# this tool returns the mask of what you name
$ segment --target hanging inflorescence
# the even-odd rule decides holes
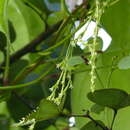
[[[93,93],[95,89],[96,73],[95,74],[96,69],[96,61],[97,55],[96,48],[99,43],[98,42],[98,35],[100,20],[106,6],[110,5],[109,2],[111,3],[111,0],[106,1],[96,0],[95,1],[95,8],[91,10],[89,10],[89,12],[91,15],[85,19],[84,20],[84,21],[89,23],[94,20],[96,24],[94,31],[93,37],[93,41],[92,44],[88,44],[87,42],[82,40],[82,38],[84,34],[87,29],[87,26],[86,29],[76,38],[72,38],[68,48],[67,51],[66,55],[62,62],[57,65],[57,69],[58,67],[61,71],[61,73],[59,77],[59,78],[55,84],[50,88],[51,94],[47,99],[53,101],[58,105],[60,104],[63,99],[64,99],[66,95],[66,90],[67,92],[68,88],[72,88],[71,71],[70,67],[68,65],[68,61],[72,56],[73,49],[77,42],[83,42],[83,43],[89,50],[89,51],[91,54],[89,61],[89,64],[91,67],[90,75],[91,79],[91,84],[90,88]],[[79,29],[77,31],[81,29],[79,27]]]
[[[99,26],[101,18],[106,8],[107,7],[113,4],[114,4],[112,0],[104,1],[99,0],[95,0],[95,9],[93,18],[94,18],[96,25],[94,31],[93,40],[92,44],[88,44],[88,47],[91,54],[91,59],[90,57],[89,63],[91,66],[91,70],[90,74],[91,78],[91,86],[90,88],[93,93],[95,90],[96,73],[96,61],[97,55],[96,48],[99,43],[98,42],[98,38]]]
[[[89,50],[91,53],[91,57],[89,63],[91,66],[91,73],[90,71],[91,79],[91,91],[94,92],[95,88],[95,84],[96,76],[95,72],[96,68],[96,57],[97,59],[96,47],[98,43],[97,41],[98,33],[98,26],[100,21],[101,15],[102,14],[100,8],[100,4],[99,0],[96,0],[96,7],[95,11],[94,16],[96,22],[96,26],[94,31],[93,42],[94,43],[90,44],[89,44],[88,48],[89,46]]]
[[[60,105],[61,101],[63,100],[66,95],[66,90],[67,92],[68,88],[72,88],[71,72],[71,69],[68,65],[68,60],[72,57],[73,47],[71,44],[71,42],[69,46],[70,47],[68,47],[66,55],[62,62],[57,65],[57,69],[58,67],[61,71],[60,77],[59,78],[55,84],[50,88],[51,94],[47,99],[53,101],[58,105]]]

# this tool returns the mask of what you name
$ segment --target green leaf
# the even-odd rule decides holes
[[[104,111],[104,107],[100,105],[96,104],[94,104],[93,106],[92,104],[91,111],[92,112],[93,112],[97,114],[100,114],[100,112]]]
[[[119,61],[118,66],[119,69],[129,69],[130,67],[130,56],[127,56],[123,58]]]
[[[69,127],[68,120],[64,118],[61,118],[57,119],[55,124],[58,129],[58,130],[62,130],[63,128],[63,130],[68,128]]]
[[[130,16],[128,15],[130,10],[129,6],[130,2],[129,0],[119,0],[117,3],[107,9],[104,14],[102,18],[102,21],[103,25],[112,38],[112,41],[111,46],[110,46],[108,51],[120,51],[120,52],[125,50],[130,52],[130,47],[129,43],[130,39],[129,34],[130,33],[129,29],[128,29],[130,25],[129,20],[130,20]],[[122,25],[124,26],[121,26]]]
[[[44,3],[43,2],[45,1],[41,0],[36,1],[34,0],[23,0],[25,4],[31,8],[32,7],[36,10],[37,10],[39,11],[37,12],[42,11],[43,16],[45,12],[46,12]]]
[[[64,19],[65,15],[64,12],[60,11],[58,12],[54,12],[49,15],[47,21],[48,25],[50,26],[59,22]]]
[[[16,98],[16,97],[13,93],[10,98],[7,102],[7,108],[9,112],[12,119],[17,122],[18,121],[20,121],[18,120],[25,116],[30,112],[30,110],[26,105],[21,102],[20,102],[19,98]]]
[[[13,0],[14,1],[9,1],[9,5],[8,10],[9,20],[12,24],[12,25],[14,28],[16,35],[17,36],[15,40],[12,44],[13,52],[11,51],[11,53],[14,53],[14,51],[16,51],[20,49],[25,46],[29,42],[38,36],[40,33],[45,31],[45,24],[44,22],[34,10],[29,7],[25,5],[23,1]]]
[[[7,24],[6,17],[6,11],[7,13],[6,9],[8,0],[0,0],[0,30],[6,34],[7,33],[6,22]]]
[[[10,98],[10,94],[12,93],[8,92],[3,92],[5,93],[1,93],[0,96],[0,102],[6,101]]]
[[[10,40],[12,44],[16,39],[16,30],[15,30],[13,25],[12,22],[9,21],[8,23],[9,29]]]
[[[0,50],[4,52],[5,50],[6,45],[7,41],[6,36],[1,30],[0,32]]]
[[[4,58],[4,56],[3,52],[0,51],[0,63],[3,62]]]
[[[125,98],[127,99],[123,101],[121,105],[124,106],[130,106],[130,93],[127,98]]]
[[[68,64],[69,66],[73,66],[81,64],[85,63],[84,62],[84,60],[79,56],[75,56],[73,57],[72,57],[68,60]]]
[[[79,130],[79,129],[75,127],[71,127],[73,128],[70,128],[70,130]]]
[[[35,130],[45,130],[49,128],[51,126],[50,121],[53,121],[51,120],[47,121],[49,120],[43,120],[45,121],[37,122],[34,129]],[[55,130],[55,129],[54,128],[54,130]]]
[[[44,5],[42,0],[37,1],[37,2],[34,0],[23,0],[24,4],[28,7],[32,9],[33,11],[37,13],[42,20],[45,20],[46,18],[46,11],[44,6],[46,5]]]
[[[112,67],[108,68],[105,66],[110,65],[111,67],[112,63],[113,62],[115,66],[116,63],[117,65],[116,58],[113,60],[113,57],[117,56],[118,57],[117,60],[118,62],[118,58],[122,57],[122,55],[129,55],[130,53],[130,43],[129,45],[130,40],[129,33],[130,35],[130,30],[128,29],[130,25],[129,20],[130,22],[130,17],[129,13],[130,11],[129,4],[130,6],[130,1],[128,0],[118,0],[120,1],[106,10],[103,17],[102,16],[102,21],[103,25],[107,31],[111,36],[112,37],[112,41],[111,45],[108,49],[98,60],[101,63],[97,65],[99,66],[103,66],[105,68],[98,70],[98,73],[104,85],[104,86],[112,88],[114,87],[120,89],[122,89],[128,92],[130,92],[129,81],[130,74],[130,70],[123,70],[115,69],[113,72],[112,71]],[[122,130],[124,126],[130,126],[129,125],[129,123],[125,121],[130,119],[129,118],[129,117],[125,115],[130,114],[129,107],[119,110],[122,111],[122,116],[116,118],[117,122],[116,125],[116,129],[113,130]],[[101,88],[101,84],[100,86],[96,81],[96,88]],[[127,127],[124,128],[127,130],[129,130],[129,128]],[[106,111],[107,116],[109,113],[109,109],[107,113]],[[110,74],[112,72],[112,73],[111,77]],[[88,82],[90,81],[86,81],[86,83]],[[121,126],[122,123],[122,127],[118,127]],[[119,111],[118,115],[120,113]],[[108,119],[111,120],[111,118]],[[109,83],[109,87],[108,85]]]
[[[129,123],[130,125],[129,119],[130,111],[130,107],[126,107],[128,108],[122,109],[120,110],[117,115],[114,123],[113,130],[123,130],[125,127],[125,130],[129,130]]]
[[[66,4],[66,0],[61,0],[61,10],[66,14],[64,15],[69,16],[70,14],[70,13]]]
[[[10,120],[7,116],[3,115],[0,115],[0,129],[3,130],[10,130],[9,126],[10,124]]]
[[[8,4],[8,0],[0,0],[0,50],[4,52],[4,56],[6,54],[6,56],[8,57],[8,54],[7,53],[9,53],[9,44],[10,44],[8,32],[8,21],[7,12],[8,6],[7,8]],[[8,70],[7,60],[8,62],[7,58],[8,59],[7,57],[6,59],[5,71],[4,78],[6,77],[7,73],[6,73]],[[5,52],[5,47],[7,43],[6,51]],[[3,57],[0,57],[1,59],[5,58],[5,57],[1,56]]]
[[[96,125],[93,121],[89,121],[91,122],[88,122],[85,126],[80,129],[82,130],[103,130],[100,126]],[[96,121],[99,123],[104,126],[103,122],[99,121]]]
[[[54,126],[52,125],[47,128],[44,130],[56,130],[58,129]]]
[[[41,100],[40,104],[36,110],[35,110],[25,118],[25,122],[30,120],[35,119],[37,121],[41,121],[46,120],[57,117],[58,115],[59,117],[60,112],[58,106],[51,101],[49,101],[45,99]]]
[[[10,72],[11,70],[10,75],[10,79],[13,80],[15,79],[18,74],[20,74],[21,70],[22,72],[24,68],[28,65],[28,61],[23,59],[24,60],[19,60],[13,64],[12,65],[11,67],[10,65]],[[16,69],[16,66],[20,66],[18,67]],[[27,76],[27,75],[26,74],[26,76]]]
[[[46,4],[47,9],[50,11],[60,11],[60,0],[43,0],[44,4],[45,6]]]
[[[77,73],[74,75],[74,79],[73,84],[74,88],[72,89],[71,96],[71,103],[72,113],[79,115],[79,114],[81,115],[85,113],[81,110],[87,109],[85,108],[90,108],[92,104],[93,103],[89,101],[86,97],[87,92],[91,91],[90,90],[90,77],[89,73],[85,72],[79,72],[81,73]],[[76,127],[80,129],[82,127],[89,121],[88,119],[80,118],[76,118]],[[85,67],[81,66],[79,71],[81,70],[83,69],[81,68],[86,69],[86,64]]]
[[[88,93],[87,98],[88,96],[88,99],[97,104],[102,105],[100,106],[105,106],[111,108],[115,110],[117,110],[121,108],[127,106],[124,104],[123,106],[122,104],[126,99],[127,101],[128,95],[125,91],[118,89],[112,88],[110,89],[104,89],[96,90],[96,91],[92,93],[93,92]]]

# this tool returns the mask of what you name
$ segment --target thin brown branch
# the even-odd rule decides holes
[[[57,23],[57,24],[50,28],[45,32],[43,32],[36,38],[29,43],[23,48],[18,51],[13,55],[11,56],[10,61],[11,63],[16,61],[16,60],[20,58],[24,55],[28,53],[33,51],[41,42],[45,40],[55,32],[56,32],[59,27],[61,23]]]
[[[20,59],[20,58],[28,53],[32,52],[41,42],[45,40],[55,32],[56,32],[60,25],[62,23],[60,22],[58,23],[45,31],[46,32],[43,32],[36,38],[30,42],[29,43],[28,42],[26,46],[19,50],[10,57],[10,64],[11,64],[15,62]],[[4,69],[2,69],[5,64],[5,62],[3,62],[0,66],[0,72],[4,71],[2,70]]]

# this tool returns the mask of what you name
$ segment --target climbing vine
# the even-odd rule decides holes
[[[19,0],[1,0],[0,3],[0,81],[0,129],[13,130],[17,129],[18,130],[66,130],[115,130],[124,129],[124,127],[129,125],[126,120],[129,111],[130,91],[129,87],[130,51],[129,43],[130,39],[129,34],[129,23],[130,19],[129,14],[129,0],[55,0]],[[123,118],[121,123],[120,118]]]

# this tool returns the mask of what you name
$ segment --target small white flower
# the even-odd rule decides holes
[[[77,45],[79,45],[81,49],[83,49],[87,46],[83,44],[86,43],[87,43],[89,39],[89,38],[94,37],[94,31],[96,26],[96,22],[92,21],[91,21],[89,22],[88,22],[75,33],[74,38],[74,39],[78,39],[82,33],[83,33],[82,39],[77,41]],[[112,39],[110,35],[102,28],[99,28],[98,37],[100,37],[102,39],[103,43],[102,51],[104,51],[110,46]],[[75,23],[75,27],[78,27],[80,23],[80,21],[76,21]],[[81,42],[81,41],[82,40],[84,42]]]
[[[76,122],[75,121],[75,117],[70,117],[69,120],[69,126],[72,127],[74,126]]]
[[[71,12],[74,10],[77,5],[81,5],[83,2],[83,0],[65,0],[67,7],[68,5],[68,10]]]

